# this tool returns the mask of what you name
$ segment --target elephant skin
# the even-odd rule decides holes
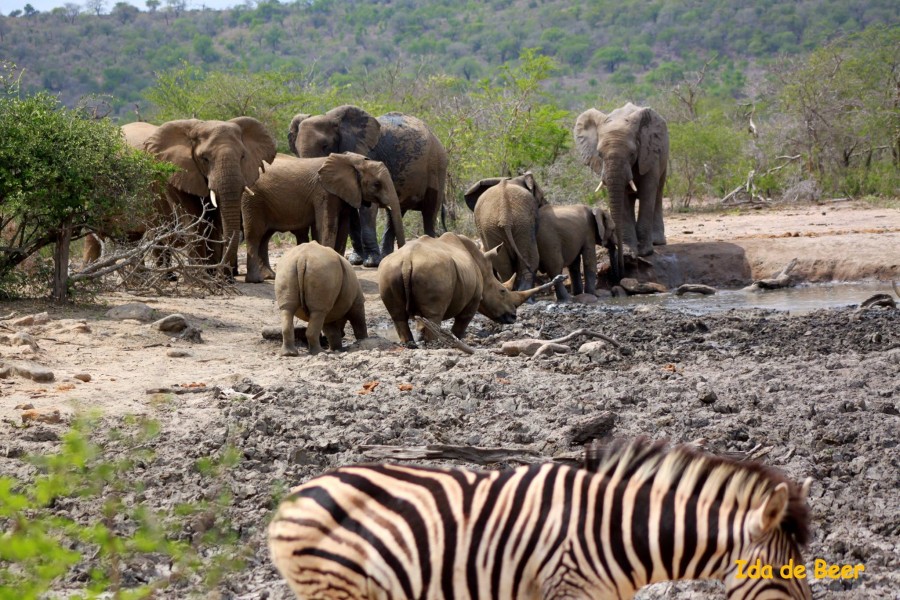
[[[318,243],[343,253],[351,216],[365,203],[390,209],[391,221],[400,227],[399,242],[404,243],[399,203],[389,172],[383,164],[354,153],[330,154],[324,158],[298,158],[284,154],[277,154],[272,164],[249,191],[245,191],[242,200],[242,212],[247,250],[247,269],[246,282],[257,283],[275,276],[268,261],[268,241],[275,232],[293,232],[299,244],[308,240],[308,231],[314,229]]]
[[[607,115],[593,108],[586,110],[577,118],[574,133],[577,150],[583,162],[598,174],[608,191],[610,212],[616,225],[617,262],[613,266],[613,278],[617,283],[624,275],[624,248],[628,248],[639,256],[646,256],[653,253],[653,246],[666,244],[662,205],[663,190],[666,178],[669,152],[669,137],[665,120],[652,109],[628,103]],[[635,203],[640,203],[637,220],[635,214]]]
[[[280,261],[274,284],[276,303],[281,315],[283,344],[280,353],[285,356],[298,356],[298,351],[295,345],[294,316],[308,323],[306,334],[310,354],[321,352],[320,335],[323,329],[331,350],[341,350],[345,324],[349,321],[357,341],[367,337],[363,293],[357,277],[348,261],[334,250],[314,241],[291,248],[286,252]]]
[[[401,249],[384,258],[378,270],[379,293],[392,319],[400,340],[408,344],[414,340],[407,320],[419,314],[437,324],[453,317],[452,333],[460,339],[477,311],[498,323],[509,324],[515,321],[517,307],[546,286],[525,291],[510,291],[511,281],[504,285],[494,276],[490,260],[494,249],[485,254],[467,237],[449,232],[438,238],[423,236],[410,242]],[[427,330],[422,330],[423,339],[431,340],[434,336]]]
[[[275,158],[275,141],[258,120],[250,117],[238,117],[229,121],[175,120],[156,126],[142,122],[127,124],[121,128],[128,145],[148,152],[160,159],[181,168],[169,178],[157,206],[163,217],[194,220],[202,218],[201,230],[207,242],[193,251],[209,264],[224,263],[233,267],[237,264],[237,250],[241,228],[241,196],[245,187],[254,184],[266,163]],[[86,256],[97,254],[97,244],[89,242],[86,246]],[[217,201],[210,200],[214,193]]]
[[[384,163],[390,172],[399,199],[402,215],[411,210],[421,212],[425,234],[435,238],[435,220],[444,203],[448,160],[445,148],[424,122],[415,117],[394,112],[375,118],[361,108],[349,104],[334,108],[323,115],[298,114],[292,120],[288,136],[291,151],[299,157],[322,157],[330,153],[355,152]],[[378,266],[382,256],[393,252],[395,239],[401,247],[400,230],[392,220],[388,221],[379,250],[375,230],[377,209],[364,207],[360,212],[360,222],[351,224],[351,237],[358,261],[372,267]]]
[[[492,248],[502,244],[496,255],[493,264],[501,279],[505,280],[516,274],[517,289],[526,289],[532,287],[536,271],[539,267],[539,255],[537,243],[538,215],[540,208],[546,204],[543,192],[530,172],[515,178],[495,178],[485,179],[473,184],[465,194],[465,201],[474,214],[476,227],[485,248]]]
[[[547,205],[540,208],[537,239],[540,261],[540,271],[552,277],[561,274],[564,267],[568,267],[572,288],[572,295],[596,294],[597,270],[596,245],[602,245],[609,251],[611,264],[616,260],[615,235],[615,226],[608,211],[577,204],[573,205]],[[570,302],[572,298],[561,281],[555,287],[557,299],[561,302]],[[582,265],[584,276],[584,285],[582,285]]]

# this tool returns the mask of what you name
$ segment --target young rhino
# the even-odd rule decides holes
[[[341,349],[344,326],[349,321],[357,340],[367,337],[364,307],[364,297],[358,280],[349,262],[334,250],[314,241],[290,248],[279,262],[274,284],[277,307],[281,314],[283,342],[281,354],[285,356],[297,356],[298,351],[295,345],[293,320],[294,316],[308,322],[307,337],[310,354],[316,354],[321,351],[320,338],[323,328],[330,348],[335,351]]]
[[[452,333],[460,338],[477,311],[498,323],[509,324],[516,320],[516,308],[536,293],[551,286],[553,282],[525,291],[511,291],[515,277],[503,285],[494,275],[490,259],[496,248],[485,254],[467,237],[449,232],[436,239],[424,235],[384,258],[378,269],[379,290],[382,299],[394,323],[400,340],[405,344],[414,341],[407,319],[415,315],[420,315],[439,325],[443,320],[453,318]],[[421,332],[425,340],[433,340],[433,335],[426,329]]]

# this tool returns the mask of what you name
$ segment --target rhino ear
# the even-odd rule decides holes
[[[488,189],[500,183],[504,178],[490,178],[486,179],[482,179],[471,186],[465,193],[465,201],[470,210],[474,211],[478,200],[483,193]]]

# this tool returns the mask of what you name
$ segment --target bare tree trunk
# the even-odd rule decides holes
[[[69,247],[72,237],[72,217],[68,217],[64,222],[57,234],[54,252],[54,270],[52,296],[55,303],[64,303],[67,299],[68,270],[69,266]]]

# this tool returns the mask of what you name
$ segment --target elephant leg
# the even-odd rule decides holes
[[[306,335],[310,354],[315,355],[322,351],[320,336],[323,330],[326,313],[323,311],[318,311],[310,313]]]
[[[359,212],[354,210],[350,212],[349,223],[349,234],[351,239],[352,251],[348,258],[349,263],[355,266],[363,264],[364,256],[364,252],[362,240],[360,218]],[[345,245],[347,240],[340,240]]]
[[[363,265],[367,267],[376,267],[380,264],[381,256],[377,239],[376,228],[377,206],[370,206],[359,208],[359,216],[364,258]]]
[[[299,354],[295,344],[294,329],[294,311],[288,309],[286,310],[281,310],[282,328],[282,335],[283,341],[280,353],[283,356],[298,356]]]
[[[275,273],[271,266],[269,255],[269,243],[275,232],[273,231],[268,231],[263,237],[260,243],[259,248],[260,277],[265,280],[274,279]]]
[[[343,349],[342,341],[344,332],[344,327],[346,323],[346,319],[340,319],[340,320],[325,324],[324,327],[324,332],[330,349],[335,352],[340,351]]]
[[[435,226],[437,214],[441,207],[437,190],[430,188],[426,191],[424,202],[422,204],[422,213],[423,227],[425,234],[431,237],[437,237]]]
[[[622,238],[624,246],[629,248],[635,255],[638,251],[638,245],[637,222],[635,215],[636,200],[636,196],[630,194],[625,198],[624,223],[622,229]]]
[[[637,252],[638,256],[647,256],[653,254],[653,226],[655,217],[656,189],[654,188],[645,192],[641,191],[640,204],[637,222]]]
[[[266,232],[261,230],[254,224],[245,220],[246,232],[246,253],[247,251],[245,283],[259,283],[263,281],[263,257],[261,257],[264,240],[267,241]]]
[[[572,295],[576,296],[582,294],[584,291],[581,268],[581,254],[568,266],[572,289]]]

